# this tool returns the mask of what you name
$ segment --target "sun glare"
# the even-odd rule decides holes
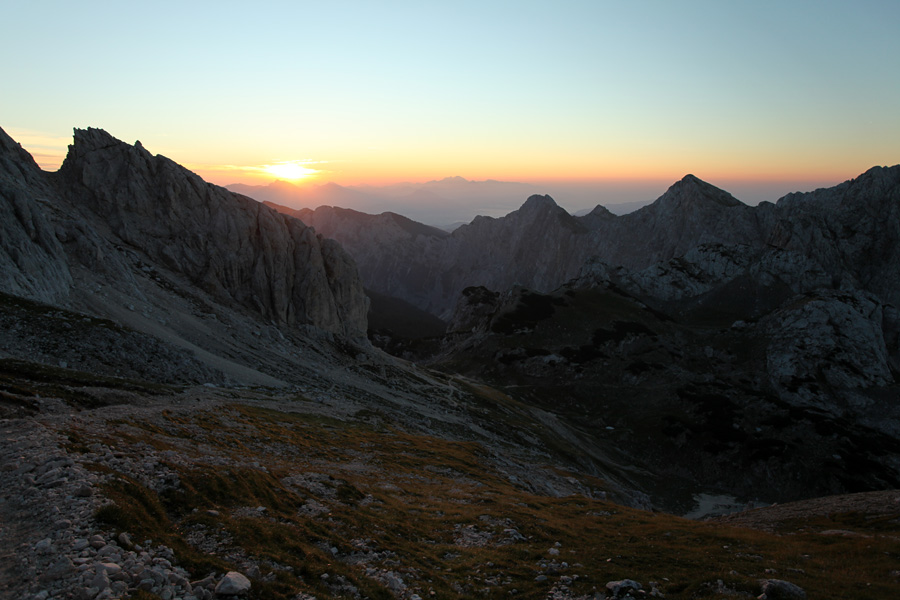
[[[291,180],[299,180],[309,177],[318,171],[304,166],[296,161],[289,161],[265,166],[264,170],[268,173],[280,179]]]

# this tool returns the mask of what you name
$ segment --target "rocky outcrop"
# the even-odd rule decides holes
[[[501,305],[501,294],[487,289],[482,286],[465,288],[462,292],[460,299],[448,324],[447,330],[451,333],[464,334],[485,331],[489,325],[491,319]]]
[[[846,407],[858,410],[864,409],[874,401],[858,392],[883,387],[896,383],[891,367],[896,368],[898,317],[896,309],[884,305],[872,294],[854,291],[833,291],[821,290],[794,299],[759,323],[768,341],[766,352],[766,370],[770,381],[781,397],[789,399],[792,404],[813,407],[823,411],[843,413]]]
[[[730,194],[691,175],[687,175],[673,185],[655,202],[632,213],[601,223],[592,231],[591,254],[612,265],[639,269],[683,255],[690,249],[703,244],[743,244],[753,246],[763,246],[762,223],[756,210],[738,201]]]
[[[0,325],[0,356],[30,360],[112,376],[135,376],[174,383],[204,382],[282,385],[293,379],[301,353],[311,370],[320,369],[320,361],[342,360],[341,348],[356,353],[340,340],[357,340],[365,347],[367,300],[354,262],[336,241],[323,238],[300,221],[204,181],[167,158],[152,155],[138,143],[133,146],[121,142],[100,129],[78,130],[63,167],[56,173],[44,173],[20,146],[0,130],[0,303],[8,314]]]
[[[250,199],[209,184],[165,157],[151,155],[138,143],[130,147],[99,129],[75,130],[75,141],[56,178],[58,191],[73,205],[87,207],[116,237],[172,271],[181,273],[216,299],[237,304],[254,311],[269,321],[288,325],[311,324],[325,330],[352,336],[364,336],[367,305],[352,262],[335,243],[324,241],[300,221],[284,216]]]
[[[900,306],[900,165],[891,167],[874,167],[858,177],[834,187],[811,192],[790,194],[779,200],[773,212],[776,219],[766,231],[769,244],[804,254],[816,260],[837,282],[848,280],[847,284],[869,291],[895,306]]]
[[[710,306],[727,307],[741,318],[756,318],[776,308],[793,295],[817,289],[830,289],[835,281],[820,265],[806,255],[792,251],[774,248],[759,248],[743,245],[705,244],[691,249],[682,256],[636,271],[621,267],[613,267],[595,258],[587,261],[576,281],[578,286],[605,285],[612,283],[631,294],[653,303],[680,304],[682,308],[691,307],[695,309]]]
[[[45,302],[58,301],[66,296],[72,281],[64,251],[57,238],[55,229],[43,214],[53,195],[53,191],[44,180],[42,172],[29,154],[0,129],[0,242],[0,291]]]

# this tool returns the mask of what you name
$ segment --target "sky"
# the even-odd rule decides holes
[[[281,177],[302,184],[378,185],[459,177],[537,183],[567,208],[653,199],[689,172],[752,204],[794,191],[834,185],[874,166],[900,164],[900,4],[897,0],[612,1],[294,2],[0,1],[4,33],[0,40],[0,126],[52,171],[62,161],[74,127],[101,127],[118,138],[175,160],[215,183],[264,184]]]

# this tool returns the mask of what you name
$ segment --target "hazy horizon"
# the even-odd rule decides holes
[[[440,180],[416,182],[401,182],[385,185],[364,184],[344,185],[337,182],[304,185],[281,180],[260,184],[233,182],[222,186],[245,193],[241,186],[254,187],[264,190],[273,184],[284,183],[297,188],[299,195],[292,197],[286,195],[279,198],[267,196],[258,199],[281,203],[292,208],[316,208],[323,205],[332,205],[374,214],[390,211],[430,225],[443,226],[458,222],[468,223],[476,216],[500,217],[518,209],[531,194],[550,195],[558,205],[573,214],[590,210],[601,204],[618,216],[654,202],[676,181],[651,180],[576,182],[514,182],[494,180],[473,181],[464,179],[464,184],[494,183],[513,187],[508,194],[496,194],[491,198],[474,190],[471,197],[463,197],[461,191],[440,197],[446,202],[439,205],[427,204],[389,192],[398,188],[426,190],[429,185],[439,184],[445,180],[457,180],[460,176],[449,176]],[[785,195],[794,192],[807,192],[823,187],[831,187],[846,180],[790,181],[710,181],[700,178],[728,192],[745,204],[754,206],[764,201],[775,202]],[[371,195],[354,201],[338,202],[319,201],[320,196],[303,194],[312,187],[325,188],[334,183],[344,189]]]
[[[524,181],[507,181],[496,178],[475,180],[456,175],[419,181],[363,182],[342,183],[330,180],[317,181],[309,178],[284,179],[272,174],[266,179],[249,178],[239,181],[231,172],[210,174],[192,169],[209,182],[244,193],[243,186],[264,191],[283,183],[293,194],[277,196],[262,192],[258,200],[280,203],[292,208],[316,208],[323,205],[332,205],[375,214],[390,211],[430,225],[445,226],[455,223],[468,223],[477,216],[501,217],[515,210],[532,194],[549,195],[562,207],[573,214],[589,211],[599,205],[605,206],[615,214],[625,214],[654,201],[687,172],[674,179],[631,179]],[[810,191],[822,187],[830,187],[859,175],[864,171],[845,177],[792,180],[711,179],[692,171],[697,177],[730,193],[743,203],[753,206],[764,201],[775,202],[788,193]],[[17,138],[17,129],[4,129],[30,153],[42,169],[52,172],[59,168],[70,140],[37,140],[25,133],[24,139]],[[319,192],[330,185],[361,194],[356,197],[323,197]],[[415,195],[424,190],[432,197]],[[152,147],[147,150],[156,154]]]
[[[49,169],[61,162],[74,127],[99,127],[129,144],[136,140],[220,186],[238,182],[260,185],[279,179],[350,186],[424,182],[452,176],[532,183],[573,211],[598,203],[651,201],[689,172],[750,203],[853,178],[874,165],[900,164],[900,35],[900,3],[892,0],[726,3],[705,0],[620,2],[597,0],[429,3],[393,2],[275,3],[171,2],[115,4],[89,0],[77,3],[12,3],[4,8],[5,35],[0,43],[9,59],[3,67],[4,94],[0,95],[0,125]]]

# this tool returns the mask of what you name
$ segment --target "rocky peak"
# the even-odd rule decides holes
[[[872,207],[879,204],[878,199],[890,201],[900,197],[900,164],[890,167],[878,166],[871,168],[857,177],[830,188],[823,188],[810,192],[792,192],[783,197],[775,204],[780,211],[810,210],[832,212],[844,208],[852,208],[856,206],[867,206]]]
[[[448,325],[448,331],[455,333],[470,333],[478,331],[486,331],[490,323],[490,319],[501,303],[501,295],[482,286],[473,286],[464,289],[461,294]]]
[[[669,188],[664,194],[651,205],[659,208],[682,209],[695,209],[707,207],[726,207],[741,206],[742,204],[729,193],[700,179],[693,175],[688,174]]]
[[[520,208],[520,210],[528,211],[533,210],[558,208],[558,206],[551,196],[547,195],[534,194],[530,196]]]
[[[586,229],[577,218],[572,216],[555,202],[550,195],[536,195],[529,197],[523,205],[516,211],[506,217],[514,217],[513,222],[517,221],[527,223],[546,223],[551,217],[555,217],[564,229],[574,233],[584,233]]]
[[[8,168],[13,164],[17,164],[23,167],[36,169],[40,169],[33,158],[19,143],[14,140],[0,127],[0,161],[3,161]]]
[[[311,324],[327,331],[358,337],[365,335],[367,302],[353,262],[337,245],[326,243],[300,221],[277,212],[250,199],[209,183],[165,157],[152,155],[139,144],[131,146],[98,129],[77,130],[57,181],[59,192],[74,205],[87,208],[122,241],[144,253],[149,260],[184,275],[218,300],[239,305],[273,322],[290,325]]]
[[[104,130],[97,128],[89,127],[86,129],[75,128],[73,134],[73,143],[69,149],[77,149],[83,152],[88,152],[114,146],[127,147],[127,144],[119,140]]]
[[[598,205],[588,213],[580,217],[575,217],[578,221],[580,223],[591,229],[601,226],[606,223],[613,221],[618,217],[602,205]]]

